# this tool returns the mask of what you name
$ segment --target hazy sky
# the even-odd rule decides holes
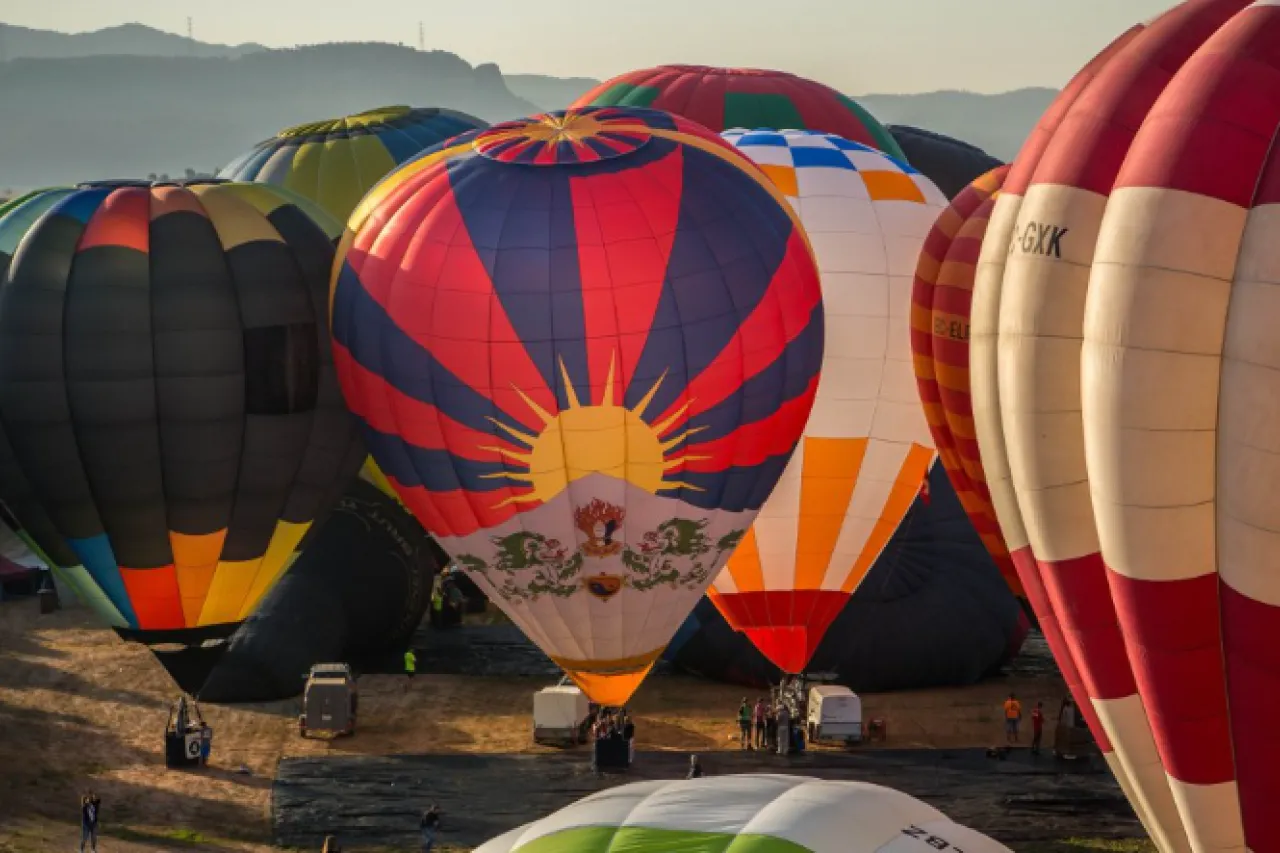
[[[1173,0],[589,0],[195,0],[0,0],[0,21],[37,28],[82,31],[133,21],[182,34],[191,15],[198,40],[225,43],[258,42],[274,47],[351,40],[418,43],[418,22],[423,20],[427,47],[455,52],[473,64],[496,61],[505,71],[605,78],[632,68],[670,62],[779,68],[822,80],[851,94],[961,88],[992,93],[1025,86],[1060,86],[1091,56],[1124,29],[1173,5]]]

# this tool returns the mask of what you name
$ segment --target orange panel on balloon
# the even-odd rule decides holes
[[[754,529],[749,528],[740,543],[731,556],[724,571],[729,572],[737,591],[759,591],[764,589],[763,572]]]
[[[652,668],[652,662],[633,672],[606,674],[569,669],[565,672],[594,703],[609,707],[619,707],[626,704]]]
[[[822,438],[805,437],[804,443],[799,526],[797,541],[795,589],[817,589],[821,587],[841,532],[866,451],[868,439]]]
[[[186,627],[177,578],[173,566],[169,565],[160,568],[144,569],[118,568],[138,621],[138,628],[147,631],[178,630]]]
[[[194,535],[170,531],[169,537],[174,559],[174,566],[186,624],[191,627],[197,624],[213,578],[226,536],[226,529],[214,533]]]

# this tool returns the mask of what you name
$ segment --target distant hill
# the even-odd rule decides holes
[[[27,58],[53,59],[116,55],[166,57],[234,57],[265,50],[263,46],[255,44],[232,46],[204,43],[135,23],[82,33],[65,33],[0,24],[0,60]]]
[[[274,51],[255,44],[232,46],[205,44],[134,23],[79,35],[0,25],[0,100],[0,187],[22,188],[84,179],[213,171],[254,143],[290,125],[391,104],[453,107],[493,122],[564,107],[598,83],[592,78],[502,73],[495,64],[473,66],[452,53],[376,43],[341,43]],[[1011,159],[1056,92],[1048,89],[1026,89],[995,95],[948,91],[908,95],[873,94],[857,96],[882,122],[920,127],[961,138],[1004,160]]]
[[[107,56],[52,60],[22,59],[0,64],[0,165],[0,187],[23,187],[104,177],[135,177],[153,173],[181,174],[186,167],[201,172],[213,170],[283,127],[390,104],[453,107],[493,121],[537,113],[537,106],[509,92],[496,65],[472,66],[451,53],[421,51],[383,44],[334,44],[282,51],[261,51],[232,59]]]
[[[882,122],[920,127],[952,136],[978,146],[993,156],[1005,161],[1014,159],[1022,143],[1056,95],[1056,90],[1044,88],[1028,88],[992,95],[953,91],[903,95],[864,95],[855,97]]]
[[[544,110],[551,111],[567,108],[571,103],[597,85],[600,81],[585,77],[561,78],[530,74],[505,74],[504,78],[509,89],[515,94],[537,105]]]

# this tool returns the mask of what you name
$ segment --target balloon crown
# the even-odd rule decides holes
[[[439,108],[413,108],[406,105],[391,105],[379,107],[342,117],[301,124],[280,131],[277,135],[277,139],[290,139],[364,130],[372,130],[410,117],[424,119],[429,118],[439,113]]]
[[[745,68],[733,68],[691,64],[671,64],[660,66],[662,69],[680,72],[706,75],[752,77],[768,76],[775,77],[792,77],[796,76],[788,72],[767,69]]]
[[[646,145],[653,136],[650,124],[654,117],[665,115],[654,111],[607,107],[586,107],[548,113],[498,124],[478,134],[474,141],[475,150],[484,157],[501,162],[543,166],[598,162],[631,154]]]

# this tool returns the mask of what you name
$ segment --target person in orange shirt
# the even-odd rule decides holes
[[[1008,698],[1004,703],[1005,730],[1007,743],[1013,744],[1018,743],[1019,725],[1022,714],[1021,704],[1016,698],[1015,694],[1010,693]]]

